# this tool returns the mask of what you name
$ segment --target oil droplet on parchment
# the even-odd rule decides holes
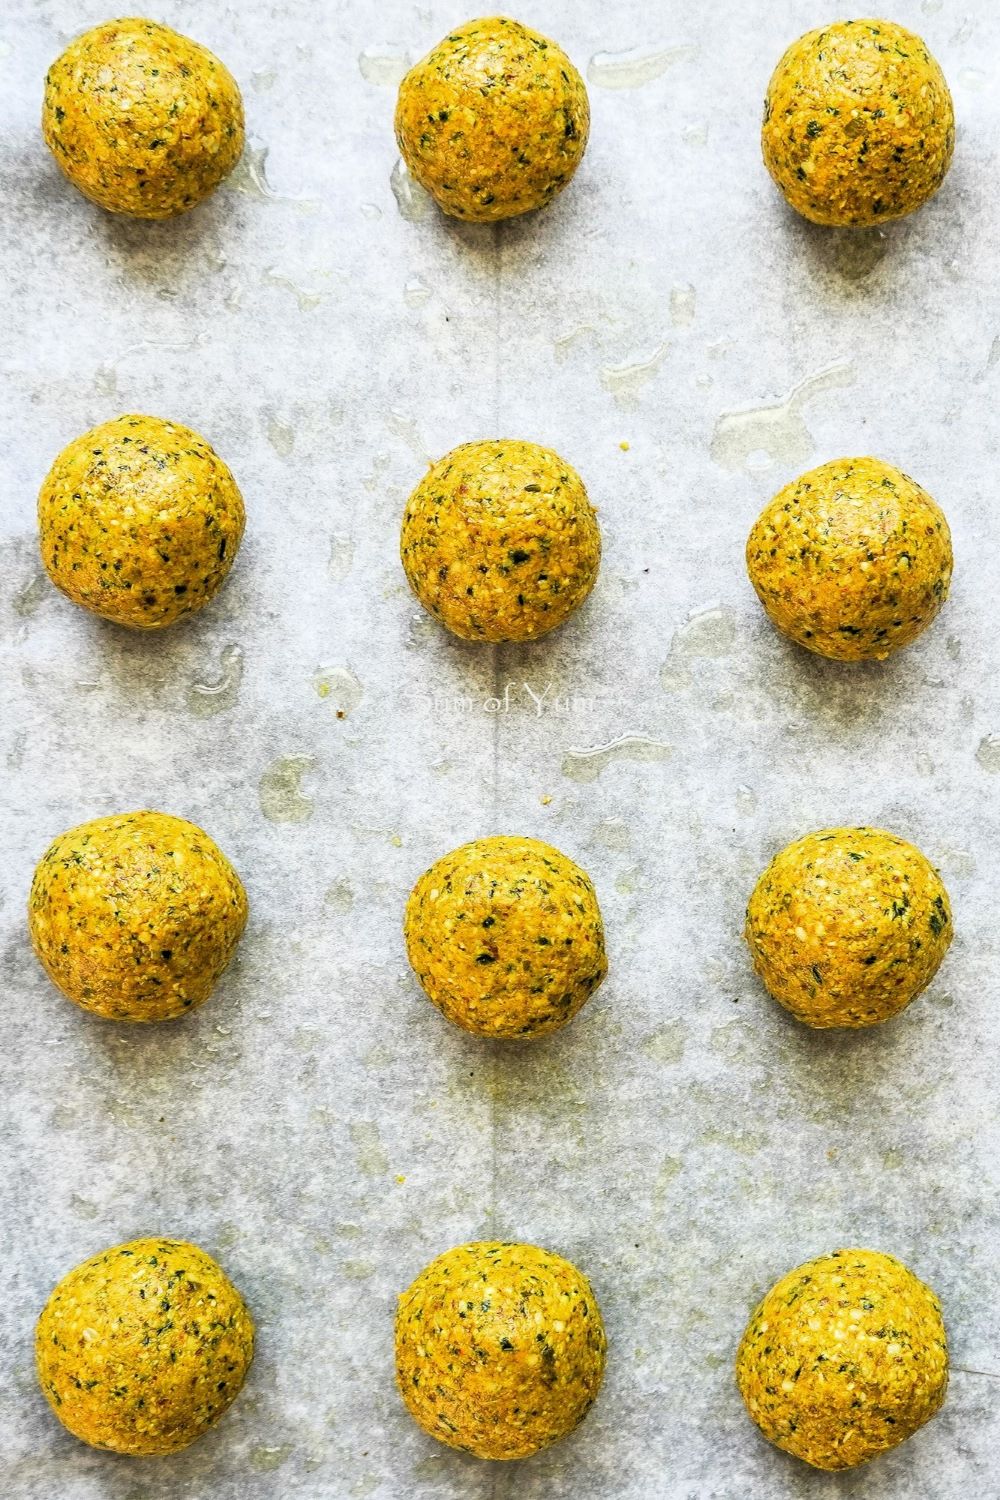
[[[430,298],[432,294],[431,289],[421,277],[415,276],[407,281],[404,288],[404,300],[408,306],[415,308],[425,304]]]
[[[286,423],[276,417],[272,416],[268,418],[266,431],[268,439],[276,453],[283,458],[289,457],[293,451],[295,439],[294,430]]]
[[[643,1044],[643,1050],[656,1061],[667,1064],[676,1064],[682,1060],[688,1033],[687,1027],[681,1021],[672,1021],[662,1024]]]
[[[976,753],[976,759],[982,768],[991,774],[1000,774],[1000,734],[991,733],[981,740]]]
[[[321,304],[324,298],[324,293],[307,290],[294,282],[292,278],[273,267],[267,267],[262,274],[261,279],[264,283],[290,291],[297,301],[300,311],[308,311],[313,310]]]
[[[654,762],[666,760],[672,753],[672,746],[643,735],[627,734],[606,744],[582,749],[572,748],[565,753],[562,763],[563,775],[582,783],[590,783],[596,780],[607,765],[615,760],[622,759],[640,762]]]
[[[687,144],[702,147],[707,144],[709,131],[707,122],[701,121],[687,123],[682,131],[682,140]]]
[[[349,574],[353,565],[354,549],[353,543],[350,538],[340,534],[331,537],[328,565],[328,574],[335,582],[343,581]]]
[[[346,876],[339,876],[326,891],[324,899],[327,905],[339,912],[346,914],[353,908],[355,899],[354,889]]]
[[[638,88],[660,77],[674,64],[694,57],[698,49],[692,44],[682,44],[653,51],[639,47],[620,52],[600,52],[591,57],[587,71],[588,81],[599,87],[615,90]]]
[[[270,148],[257,137],[248,138],[243,155],[228,179],[226,186],[237,193],[260,201],[292,203],[305,211],[313,211],[317,205],[316,200],[280,194],[274,191],[270,184],[267,173],[267,162]]]
[[[373,1122],[360,1120],[352,1123],[350,1127],[350,1135],[357,1152],[358,1165],[363,1172],[369,1175],[381,1175],[389,1170],[389,1162],[383,1147],[377,1126]]]
[[[294,1450],[292,1444],[284,1444],[272,1446],[262,1445],[252,1449],[249,1457],[250,1467],[257,1473],[273,1472],[286,1462]]]
[[[721,414],[717,422],[710,449],[712,459],[722,467],[734,471],[763,472],[779,464],[801,464],[813,453],[813,440],[802,414],[802,408],[817,396],[827,391],[851,385],[855,378],[854,366],[848,361],[838,361],[800,382],[784,401],[761,407]]]
[[[368,1279],[375,1274],[376,1267],[370,1261],[362,1260],[345,1260],[341,1265],[341,1271],[345,1278],[356,1281]]]
[[[390,184],[400,216],[408,222],[417,223],[426,219],[433,209],[433,199],[410,175],[403,160],[398,158],[390,175]]]
[[[208,334],[201,333],[190,339],[176,340],[143,339],[127,347],[118,356],[96,370],[94,377],[94,389],[99,396],[112,397],[118,393],[118,368],[133,355],[161,350],[184,351],[204,345],[208,340]]]
[[[631,831],[623,819],[616,817],[608,817],[600,821],[593,832],[595,840],[610,850],[619,851],[625,851],[630,847],[632,839]]]
[[[674,634],[667,658],[661,669],[661,684],[666,691],[672,691],[687,685],[691,679],[686,663],[698,658],[719,658],[728,655],[736,641],[736,623],[731,611],[717,604],[691,613]]]
[[[235,644],[230,644],[223,648],[220,658],[220,672],[215,676],[209,677],[195,676],[189,684],[186,693],[186,703],[189,713],[195,717],[204,718],[212,717],[233,707],[237,699],[242,680],[244,660],[242,648]]]
[[[686,623],[675,633],[673,647],[684,655],[700,657],[719,657],[728,654],[736,639],[736,624],[731,611],[721,606],[714,605],[699,611],[692,611]]]
[[[394,44],[378,44],[364,49],[359,56],[358,61],[360,72],[365,81],[377,86],[386,87],[394,87],[398,85],[409,70],[412,62],[406,50]]]
[[[597,329],[591,324],[579,326],[556,338],[554,342],[554,350],[557,363],[564,363],[568,356],[573,345],[581,339],[589,335],[593,336],[597,334]]]
[[[604,366],[600,372],[600,382],[603,388],[611,394],[620,407],[630,407],[638,404],[638,392],[657,372],[663,363],[669,351],[669,344],[664,342],[649,357],[613,366]]]
[[[267,68],[259,68],[252,71],[251,75],[251,83],[255,90],[262,93],[270,90],[276,81],[277,75],[273,69]]]
[[[260,778],[258,792],[261,810],[269,821],[277,823],[304,823],[312,817],[314,808],[313,800],[302,793],[301,786],[302,777],[317,764],[314,756],[306,754],[291,754],[278,758],[269,765]]]
[[[417,420],[398,408],[393,408],[389,413],[386,424],[390,432],[401,439],[421,462],[430,465],[433,460],[421,435]]]
[[[652,1205],[658,1211],[662,1210],[669,1186],[682,1170],[683,1162],[679,1159],[668,1156],[664,1156],[658,1172],[652,1195]]]
[[[13,607],[16,614],[23,618],[28,618],[35,614],[46,592],[47,576],[44,572],[37,572],[29,580],[14,596]]]
[[[941,868],[957,878],[969,878],[975,873],[977,866],[975,857],[967,850],[947,847],[938,851]]]
[[[420,611],[411,615],[407,630],[406,645],[408,649],[421,650],[431,641],[437,639],[439,628],[433,617],[424,610]]]
[[[736,803],[738,811],[745,815],[752,815],[757,809],[757,796],[753,789],[746,785],[740,785],[736,792]]]
[[[672,320],[675,326],[684,326],[689,324],[694,320],[696,309],[696,295],[695,288],[689,284],[675,286],[672,290],[670,296],[670,310]]]
[[[374,455],[371,475],[362,480],[363,487],[370,493],[384,493],[385,487],[383,477],[391,462],[389,455],[384,453]]]
[[[345,666],[319,667],[314,675],[313,683],[318,696],[325,700],[330,700],[338,718],[344,718],[357,707],[363,696],[363,686],[355,674]]]

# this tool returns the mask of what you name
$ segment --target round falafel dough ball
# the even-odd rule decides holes
[[[750,1319],[737,1353],[736,1381],[750,1415],[767,1438],[783,1450],[824,1471],[844,1470],[860,1465],[903,1442],[936,1413],[944,1400],[948,1378],[947,1340],[938,1299],[903,1263],[888,1255],[871,1250],[846,1249],[813,1259],[789,1273],[767,1293]]]
[[[495,836],[472,841],[438,860],[416,882],[407,904],[403,931],[409,960],[427,996],[451,1022],[476,1035],[504,1039],[533,1037],[557,1030],[572,1019],[597,989],[607,973],[603,926],[594,886],[582,869],[550,845],[530,838]]]
[[[771,996],[798,1019],[815,1028],[859,1028],[888,1020],[907,1006],[933,980],[953,937],[948,893],[935,869],[917,848],[888,832],[870,828],[834,828],[806,835],[778,853],[760,877],[748,905],[745,934],[756,970]]]
[[[466,220],[484,222],[500,220],[544,207],[569,183],[585,151],[589,130],[589,100],[583,80],[565,53],[553,42],[513,19],[498,17],[471,21],[453,31],[403,78],[395,115],[396,141],[409,170],[445,213]]]
[[[94,428],[69,444],[57,457],[41,488],[38,506],[41,557],[52,582],[74,602],[115,623],[142,629],[162,628],[201,608],[215,595],[233,564],[244,531],[245,515],[241,494],[229,469],[204,439],[186,426],[146,416],[125,415]]]
[[[589,1282],[576,1267],[562,1257],[529,1244],[477,1242],[451,1249],[431,1262],[400,1297],[395,1326],[396,1378],[408,1411],[423,1430],[447,1444],[486,1459],[522,1459],[568,1434],[581,1422],[596,1397],[604,1374],[606,1342],[601,1315]]]
[[[42,120],[43,136],[61,169],[75,186],[104,209],[151,220],[168,218],[191,209],[211,193],[230,172],[242,153],[244,141],[243,105],[238,85],[223,64],[206,48],[163,25],[146,19],[126,18],[99,24],[73,41],[50,68],[46,77]]]
[[[247,921],[248,908],[243,884],[222,852],[203,830],[182,819],[149,810],[92,820],[66,832],[53,842],[36,868],[29,898],[29,927],[34,950],[51,980],[68,998],[86,1010],[109,1019],[148,1022],[179,1017],[206,1000],[230,960]]]
[[[936,192],[947,173],[954,151],[955,127],[951,95],[941,69],[920,38],[899,25],[879,20],[860,20],[836,24],[806,33],[785,52],[769,83],[765,103],[762,143],[765,166],[791,206],[814,223],[831,226],[872,226],[902,217],[916,210]]]
[[[401,559],[410,585],[423,607],[459,638],[494,642],[532,640],[559,626],[587,598],[597,577],[602,543],[595,510],[579,475],[553,451],[526,441],[497,440],[462,444],[432,466],[408,499],[401,530]]]
[[[190,1445],[219,1419],[238,1395],[253,1357],[254,1327],[244,1300],[213,1258],[193,1244],[169,1238],[147,1237],[111,1248],[81,1263],[57,1284],[40,1315],[34,1336],[39,1384],[58,1418],[74,1436],[96,1448],[137,1456],[168,1454]]]
[[[773,624],[794,642],[822,656],[843,661],[882,660],[913,641],[936,616],[948,596],[953,564],[950,530],[942,510],[924,489],[901,471],[872,457],[834,460],[808,472],[782,489],[765,507],[747,538],[746,561],[751,583]]]

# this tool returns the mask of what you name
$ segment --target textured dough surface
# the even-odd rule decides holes
[[[46,77],[42,119],[43,137],[65,175],[89,198],[107,210],[148,219],[164,219],[189,210],[211,193],[233,168],[244,149],[244,118],[240,90],[230,73],[208,49],[167,27],[146,19],[128,18],[101,23],[74,40],[52,65]]]
[[[781,850],[761,876],[747,906],[746,936],[755,968],[772,996],[800,1020],[814,1027],[863,1027],[892,1018],[926,988],[938,970],[953,937],[948,895],[938,873],[917,848],[892,834],[873,828],[834,828],[810,834]]]
[[[893,1257],[875,1251],[846,1249],[811,1260],[788,1274],[769,1291],[751,1317],[737,1354],[736,1379],[750,1415],[771,1443],[822,1470],[843,1470],[862,1464],[905,1440],[938,1411],[944,1399],[948,1377],[947,1341],[938,1298],[907,1267]]]
[[[243,500],[231,472],[205,440],[186,426],[146,416],[125,415],[94,428],[69,444],[56,459],[41,488],[38,505],[41,556],[51,581],[76,603],[109,620],[134,628],[161,628],[202,607],[214,596],[229,572],[242,539],[245,521]]]
[[[815,223],[837,226],[872,226],[905,216],[925,203],[939,188],[951,163],[955,138],[953,103],[945,78],[921,39],[901,26],[881,20],[861,20],[839,23],[806,33],[788,49],[779,62],[767,89],[762,136],[763,156],[769,172],[793,208]]]
[[[35,1338],[37,1371],[41,1387],[59,1420],[75,1436],[94,1447],[132,1455],[167,1454],[186,1447],[214,1424],[237,1397],[253,1357],[254,1324],[241,1296],[212,1257],[193,1244],[169,1238],[146,1237],[111,1248],[84,1261],[57,1284],[38,1319]]]
[[[35,871],[29,901],[29,925],[34,950],[50,978],[67,997],[85,1009],[108,1019],[154,1021],[177,1017],[205,1001],[229,962],[247,919],[247,899],[239,877],[215,843],[200,829],[185,820],[157,812],[142,811],[93,820],[61,834],[50,846]]]
[[[817,654],[844,661],[881,660],[913,641],[936,616],[948,596],[953,563],[950,529],[942,511],[925,490],[901,471],[875,458],[838,459],[807,472],[781,490],[766,506],[751,531],[745,552],[750,580],[771,621],[788,637]]]
[[[426,994],[450,1021],[475,1034],[504,1039],[536,1036],[556,1030],[572,1019],[603,981],[607,968],[602,919],[592,881],[579,867],[553,847],[533,839],[499,836],[472,841],[440,859],[417,880],[406,907],[404,933],[409,960]]]
[[[515,1459],[528,1456],[574,1430],[592,1405],[603,1379],[606,1343],[600,1311],[589,1283],[577,1268],[558,1255],[527,1244],[480,1242],[456,1247],[431,1262],[400,1297],[395,1328],[396,1368],[399,1387],[411,1415],[425,1431],[447,1444],[486,1459]]]
[[[552,450],[524,441],[500,440],[461,444],[433,465],[408,500],[401,529],[401,557],[408,581],[423,606],[453,633],[468,640],[502,641],[535,639],[558,626],[584,601],[593,586],[600,564],[601,540],[595,511],[579,475]]]
[[[589,132],[589,100],[583,80],[564,52],[554,42],[514,20],[502,17],[471,21],[453,31],[406,75],[400,87],[395,118],[397,143],[410,172],[447,214],[471,221],[497,221],[547,205],[570,181],[583,155]]]

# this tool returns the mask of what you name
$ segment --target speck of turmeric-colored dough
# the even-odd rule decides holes
[[[100,23],[73,41],[49,69],[45,83],[42,123],[44,138],[62,171],[81,192],[106,210],[152,220],[169,218],[193,208],[214,190],[238,162],[244,143],[244,116],[240,90],[230,73],[209,50],[166,26],[138,17]]]
[[[904,1009],[933,979],[953,939],[950,901],[939,875],[919,849],[892,834],[874,828],[834,828],[806,835],[778,853],[759,879],[748,905],[745,933],[755,968],[771,996],[798,1019],[815,1028],[864,1027],[890,1019]]]
[[[53,983],[73,1002],[100,1017],[147,1023],[181,1016],[207,999],[231,958],[247,921],[247,899],[240,879],[217,845],[200,829],[185,820],[157,812],[144,811],[91,820],[56,838],[37,866],[29,898],[29,929],[35,952]]]
[[[203,607],[214,596],[230,571],[244,533],[245,515],[241,494],[229,469],[204,439],[186,426],[146,416],[125,415],[94,428],[69,444],[56,459],[42,486],[37,504],[41,557],[52,582],[74,602],[115,623],[139,629],[160,629]]]
[[[762,139],[764,160],[770,174],[792,207],[811,221],[828,226],[872,226],[900,218],[916,210],[936,192],[947,173],[954,151],[955,125],[951,95],[941,69],[919,36],[892,22],[868,19],[839,23],[808,32],[789,47],[777,65],[766,94]]]
[[[509,17],[473,20],[457,28],[407,73],[400,86],[395,118],[397,143],[410,172],[447,214],[471,221],[490,222],[535,210],[549,203],[571,180],[585,151],[589,130],[589,100],[583,80],[565,53],[553,42]]]
[[[771,1443],[821,1470],[834,1471],[857,1467],[903,1442],[934,1415],[943,1403],[948,1381],[948,1344],[938,1299],[904,1264],[889,1255],[869,1250],[845,1249],[809,1261],[786,1275],[765,1296],[750,1319],[737,1353],[736,1382],[751,1417]]]
[[[219,1420],[238,1395],[253,1357],[254,1327],[243,1298],[211,1256],[191,1243],[169,1238],[145,1237],[106,1250],[81,1263],[56,1285],[41,1314],[34,1335],[39,1384],[59,1420],[74,1436],[93,1447],[136,1456],[163,1455],[185,1448]]]
[[[479,1241],[454,1248],[431,1262],[400,1297],[395,1326],[396,1378],[406,1406],[419,1426],[442,1442],[485,1459],[506,1460],[527,1457],[572,1431],[586,1415],[597,1395],[604,1374],[606,1342],[600,1311],[588,1280],[568,1260],[532,1245]]]
[[[537,1036],[556,1030],[572,1019],[600,985],[608,971],[602,920],[593,883],[577,865],[550,845],[533,839],[497,836],[472,841],[440,859],[418,879],[406,907],[404,933],[409,960],[426,994],[448,1019],[466,1030],[488,1038],[511,1039]]]
[[[409,584],[425,609],[457,636],[493,642],[534,640],[562,624],[590,593],[600,565],[601,539],[596,515],[580,476],[552,450],[528,442],[500,440],[467,443],[451,451],[430,468],[407,501],[401,532],[401,558]]]
[[[751,583],[774,626],[798,644],[822,656],[845,661],[882,660],[913,642],[935,617],[948,597],[953,563],[950,531],[943,512],[924,489],[901,471],[875,458],[841,458],[809,471],[782,489],[765,507],[747,538],[746,561]]]

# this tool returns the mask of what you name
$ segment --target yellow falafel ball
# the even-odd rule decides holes
[[[135,1456],[163,1455],[185,1448],[219,1420],[238,1395],[253,1357],[254,1324],[242,1297],[213,1258],[193,1244],[170,1238],[144,1237],[96,1254],[68,1273],[53,1290],[39,1318],[35,1337],[36,1363],[41,1388],[61,1423],[76,1437],[94,1447]]]
[[[69,444],[56,459],[41,487],[38,508],[41,557],[51,581],[75,603],[115,623],[139,629],[160,629],[203,607],[218,591],[233,563],[244,532],[245,515],[242,497],[230,470],[204,439],[186,426],[132,413],[97,426]]]
[[[524,1458],[568,1434],[582,1421],[597,1395],[604,1374],[606,1342],[600,1311],[588,1280],[575,1266],[558,1255],[529,1244],[475,1242],[452,1249],[431,1262],[400,1297],[395,1325],[396,1379],[408,1411],[421,1428],[444,1443],[485,1459],[504,1460]]]
[[[158,812],[142,811],[89,821],[60,835],[44,854],[35,871],[29,899],[29,927],[34,950],[51,980],[69,999],[86,1010],[108,1019],[147,1022],[177,1018],[205,1001],[228,964],[246,924],[248,909],[244,887],[232,866],[208,835],[188,821]]]
[[[770,1442],[819,1469],[833,1472],[858,1466],[903,1442],[936,1413],[944,1401],[948,1379],[948,1348],[940,1305],[934,1293],[897,1259],[873,1250],[845,1249],[813,1259],[789,1273],[770,1290],[753,1313],[738,1349],[735,1378],[749,1414]]]
[[[532,640],[559,626],[587,598],[597,577],[602,543],[596,515],[580,476],[552,450],[525,441],[501,440],[464,443],[433,464],[407,501],[401,532],[401,558],[410,586],[426,610],[460,638],[493,642]]]
[[[920,207],[939,189],[952,160],[955,138],[954,105],[943,73],[920,37],[893,23],[876,19],[838,23],[808,32],[789,47],[777,65],[766,94],[762,140],[765,166],[791,206],[814,223],[831,226],[872,226],[903,217]]]
[[[244,116],[240,90],[230,73],[208,49],[167,27],[146,19],[124,18],[97,25],[74,40],[51,66],[46,77],[42,119],[43,136],[61,169],[78,189],[104,209],[153,221],[184,213],[206,198],[232,170],[244,149]]]
[[[919,849],[886,831],[870,828],[832,828],[807,835],[779,851],[758,881],[748,905],[745,933],[755,969],[772,997],[801,1021],[815,1028],[860,1028],[890,1019],[904,1009],[933,979],[952,941],[950,900],[938,874]]]
[[[395,117],[396,142],[411,173],[447,214],[470,221],[491,222],[538,209],[549,203],[570,181],[584,153],[589,132],[589,100],[583,80],[565,53],[553,42],[509,17],[473,20],[455,29],[407,73],[400,86]]]
[[[429,999],[455,1024],[478,1035],[503,1039],[538,1036],[559,1029],[572,1019],[597,989],[607,973],[603,926],[594,886],[583,870],[553,847],[533,838],[494,836],[472,841],[438,860],[416,882],[406,906],[404,933],[409,961]]]
[[[747,538],[746,561],[751,583],[773,624],[794,642],[822,656],[843,661],[882,660],[914,641],[936,616],[948,596],[953,564],[950,530],[942,510],[924,489],[901,471],[875,458],[846,458],[820,465],[786,486],[764,508]]]

